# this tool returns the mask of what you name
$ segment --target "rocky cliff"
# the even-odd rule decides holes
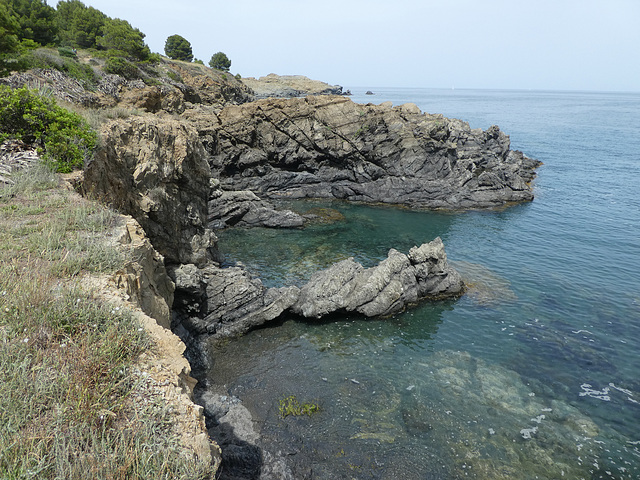
[[[336,198],[353,201],[401,204],[413,207],[457,209],[495,207],[511,202],[531,201],[534,197],[530,183],[539,163],[520,152],[511,150],[509,137],[496,126],[484,131],[470,128],[467,123],[439,115],[422,113],[414,104],[392,107],[391,103],[379,105],[358,105],[344,97],[318,96],[299,99],[269,99],[226,108],[219,113],[214,126],[216,141],[209,146],[212,170],[225,189],[250,190],[259,196],[291,198],[311,197]]]

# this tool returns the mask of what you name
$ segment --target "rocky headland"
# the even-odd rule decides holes
[[[511,149],[509,137],[495,125],[487,130],[471,129],[467,123],[438,114],[424,114],[413,103],[394,107],[391,103],[359,105],[344,97],[324,96],[284,100],[269,99],[225,108],[217,115],[216,142],[209,149],[212,171],[225,189],[245,189],[267,198],[334,198],[362,202],[381,202],[423,208],[461,209],[496,207],[512,202],[531,201],[533,197],[531,182],[539,162]]]
[[[343,95],[343,90],[341,86],[337,85],[330,85],[324,82],[309,79],[308,77],[300,75],[279,75],[271,73],[271,74],[259,78],[249,77],[241,79],[242,83],[252,90],[256,98],[260,98],[277,97],[281,98],[304,97],[310,95]]]
[[[454,209],[492,208],[533,199],[531,182],[539,162],[510,149],[509,137],[495,126],[484,131],[441,115],[423,113],[414,105],[359,105],[340,95],[311,95],[301,98],[253,100],[262,94],[233,78],[200,66],[166,61],[160,68],[168,74],[157,86],[104,74],[96,91],[87,91],[58,72],[36,71],[11,77],[3,82],[13,86],[46,84],[59,99],[94,109],[129,109],[100,126],[100,146],[75,185],[78,190],[135,218],[164,263],[165,275],[146,286],[158,296],[159,285],[176,285],[172,293],[171,320],[164,319],[187,345],[187,354],[197,377],[210,368],[202,340],[213,338],[228,339],[287,314],[312,320],[337,313],[353,312],[366,316],[387,316],[424,299],[456,298],[465,288],[457,272],[449,266],[441,239],[428,239],[405,254],[392,249],[380,264],[367,269],[350,258],[314,274],[306,285],[268,288],[239,266],[221,268],[218,242],[213,230],[236,225],[299,228],[305,224],[304,216],[274,207],[273,199],[334,198],[352,201],[396,204],[410,207]],[[272,456],[269,448],[252,437],[250,449],[238,449],[247,442],[232,433],[219,438],[221,419],[232,408],[222,400],[212,403],[204,382],[198,395],[204,404],[209,432],[222,446],[223,478],[287,478],[260,476],[260,464],[264,472],[277,470],[283,461]],[[230,473],[243,454],[258,462],[258,468],[243,476]],[[120,285],[130,285],[125,274]]]

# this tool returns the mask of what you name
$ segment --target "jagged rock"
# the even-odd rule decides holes
[[[510,150],[510,138],[494,126],[485,131],[470,128],[468,123],[438,115],[424,114],[413,103],[392,108],[391,103],[359,105],[344,97],[332,96],[311,96],[301,99],[268,99],[238,106],[228,106],[209,124],[215,138],[209,145],[213,173],[227,190],[250,190],[264,198],[336,198],[354,201],[391,203],[418,207],[451,209],[493,207],[507,203],[533,200],[530,183],[540,162],[527,157],[521,152]]]
[[[203,65],[175,61],[173,62],[167,62],[167,66],[172,70],[179,75],[182,84],[188,87],[193,92],[191,96],[185,96],[186,100],[192,103],[201,103],[209,105],[242,104],[254,100],[251,90],[233,75],[217,70],[208,68]]]
[[[321,81],[312,80],[305,76],[299,75],[286,75],[282,76],[272,73],[266,76],[256,79],[253,77],[243,78],[242,82],[254,91],[256,98],[278,97],[282,98],[303,97],[309,95],[343,95],[342,87],[338,85],[333,86]]]
[[[308,318],[319,318],[335,312],[358,312],[368,317],[388,315],[401,310],[407,305],[427,297],[457,296],[463,292],[463,283],[456,271],[447,264],[444,246],[439,237],[433,241],[411,249],[407,256],[393,249],[389,251],[388,257],[377,266],[366,269],[352,259],[344,260],[327,269],[313,275],[308,283],[301,288],[299,298],[292,308],[293,312]]]
[[[196,131],[187,125],[171,119],[149,116],[113,121],[102,127],[102,145],[86,167],[83,187],[85,191],[133,217],[143,226],[153,245],[165,258],[168,263],[189,263],[204,265],[215,257],[215,235],[206,227],[210,172],[205,157],[205,153]]]
[[[208,226],[214,229],[222,229],[230,226],[249,227],[288,228],[303,226],[305,218],[289,210],[279,210],[268,201],[262,200],[251,191],[225,191],[218,188],[220,182],[214,181],[210,192]]]
[[[183,292],[192,302],[174,303],[182,318],[182,323],[189,331],[198,335],[206,334],[218,338],[225,338],[239,335],[289,312],[309,318],[320,318],[334,313],[355,312],[368,317],[389,315],[425,298],[437,298],[454,297],[463,293],[464,285],[458,273],[448,265],[443,243],[439,237],[431,242],[411,249],[408,256],[391,248],[387,258],[378,265],[367,269],[352,259],[345,260],[313,275],[308,283],[301,288],[296,287],[266,288],[259,279],[255,278],[239,267],[220,268],[212,264],[200,269],[193,266],[182,266],[169,270],[176,285],[176,300]],[[193,309],[194,302],[204,307]]]
[[[297,300],[299,291],[298,287],[266,288],[259,279],[253,278],[244,270],[238,267],[220,268],[212,264],[205,267],[198,272],[206,289],[206,316],[187,316],[183,319],[183,323],[190,331],[200,334],[207,334],[219,337],[228,337],[240,335],[266,322],[277,318]],[[181,288],[180,282],[176,281],[177,290]]]

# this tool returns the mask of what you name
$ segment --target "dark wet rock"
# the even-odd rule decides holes
[[[301,99],[268,99],[223,109],[209,124],[211,164],[214,176],[220,179],[223,188],[230,190],[250,190],[263,198],[336,198],[354,201],[402,204],[414,207],[457,209],[495,207],[510,202],[531,201],[533,197],[531,182],[540,163],[527,157],[521,152],[511,150],[509,137],[496,126],[472,130],[466,122],[421,112],[417,106],[410,104],[394,107],[389,103],[378,105],[359,105],[342,96],[311,96]]]
[[[366,269],[352,259],[342,261],[327,269],[313,275],[308,283],[301,288],[299,298],[292,308],[293,312],[308,318],[319,318],[335,312],[358,312],[368,317],[389,315],[402,309],[408,305],[428,297],[440,297],[460,295],[463,290],[463,282],[455,270],[448,266],[442,241],[438,238],[433,241],[420,247],[413,247],[407,255],[393,249],[389,251],[388,257],[375,267]]]
[[[221,229],[232,226],[247,227],[290,228],[302,226],[305,221],[303,217],[289,210],[278,210],[272,203],[261,199],[254,193],[248,190],[240,191],[226,191],[215,187],[210,191],[208,224],[210,228]]]
[[[198,270],[194,275],[199,278],[205,290],[203,297],[205,302],[202,315],[194,315],[187,302],[181,312],[183,325],[196,334],[206,334],[221,337],[230,337],[240,335],[254,328],[277,318],[297,300],[299,291],[298,287],[266,288],[259,279],[251,277],[249,273],[239,267],[221,268],[212,264]],[[176,295],[184,294],[188,298],[188,290],[181,289],[182,283],[176,279]]]
[[[463,293],[464,285],[458,273],[448,265],[442,241],[438,238],[431,242],[412,249],[407,255],[391,249],[387,258],[375,267],[365,268],[352,259],[345,260],[313,275],[308,283],[301,288],[296,287],[266,288],[261,281],[239,267],[221,268],[213,264],[198,269],[195,265],[185,265],[169,270],[176,285],[174,308],[186,328],[195,335],[207,335],[219,338],[238,336],[254,328],[281,317],[284,313],[289,312],[308,318],[321,318],[335,313],[354,312],[370,317],[389,315],[423,299],[454,297]]]

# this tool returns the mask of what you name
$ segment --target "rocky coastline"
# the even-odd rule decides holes
[[[332,90],[299,98],[270,98],[254,101],[263,94],[235,80],[169,61],[164,68],[179,71],[182,81],[150,86],[105,75],[97,93],[76,91],[77,84],[40,71],[7,80],[11,85],[27,84],[35,78],[50,80],[62,99],[97,108],[124,106],[139,109],[135,114],[106,122],[100,129],[101,145],[75,184],[79,191],[112,206],[137,221],[164,262],[167,281],[175,286],[170,327],[185,342],[194,377],[202,381],[195,394],[203,407],[211,438],[222,446],[222,478],[290,478],[283,458],[275,454],[277,447],[262,445],[239,401],[203,381],[209,363],[203,339],[229,339],[290,313],[311,320],[342,312],[354,312],[366,316],[387,316],[424,299],[456,298],[465,291],[459,274],[448,265],[443,243],[439,238],[402,253],[390,248],[387,259],[368,269],[349,258],[313,275],[307,285],[268,288],[240,267],[222,268],[215,230],[233,226],[287,228],[302,228],[308,219],[291,211],[276,208],[273,199],[335,198],[349,201],[398,204],[414,208],[465,209],[492,208],[533,200],[531,182],[540,163],[510,148],[509,137],[496,127],[472,130],[465,122],[422,112],[414,105],[358,105]]]

